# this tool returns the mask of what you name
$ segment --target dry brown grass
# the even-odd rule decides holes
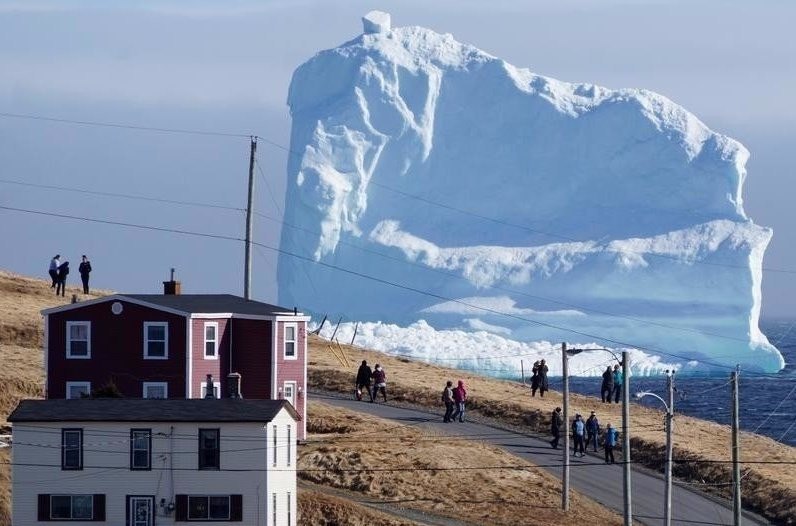
[[[551,392],[543,398],[530,398],[528,390],[519,383],[497,380],[349,346],[342,346],[352,367],[344,367],[328,348],[328,341],[312,336],[310,340],[309,383],[314,388],[347,393],[352,393],[356,369],[363,358],[371,364],[380,363],[387,373],[388,395],[394,401],[441,409],[440,395],[445,381],[463,379],[468,387],[468,410],[511,426],[542,434],[548,434],[550,412],[562,403],[561,393]],[[742,469],[747,473],[742,486],[743,504],[779,524],[796,524],[796,470],[792,469],[796,459],[796,449],[760,435],[743,432],[741,436],[741,461],[788,462],[792,464],[746,464]],[[722,485],[731,481],[729,464],[697,462],[707,460],[731,461],[730,427],[678,414],[675,420],[674,442],[676,458],[694,461],[675,464],[674,475],[690,482],[707,483],[700,488],[728,498],[730,486]],[[633,404],[631,413],[632,459],[662,472],[664,455],[663,412]],[[621,406],[616,404],[602,404],[598,398],[571,394],[571,412],[585,414],[595,409],[603,426],[610,422],[617,426],[621,425]]]
[[[371,526],[375,525],[384,526],[419,526],[416,522],[399,519],[391,515],[374,510],[366,506],[354,503],[346,499],[328,495],[320,492],[301,489],[298,498],[298,524],[305,526]]]
[[[572,512],[560,511],[560,481],[544,471],[498,448],[478,442],[448,440],[447,436],[429,434],[412,427],[330,406],[319,402],[310,402],[307,445],[302,448],[299,461],[300,476],[317,484],[359,492],[367,496],[471,523],[503,525],[530,524],[575,524],[587,521],[603,524],[620,524],[622,518],[602,506],[576,493],[572,494]],[[508,469],[493,469],[504,465]],[[382,471],[385,467],[396,471]]]

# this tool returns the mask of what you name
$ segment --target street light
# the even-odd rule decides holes
[[[563,364],[563,408],[565,425],[568,425],[567,417],[569,392],[568,379],[568,363],[567,356],[573,356],[582,352],[603,351],[610,353],[613,357],[622,367],[623,374],[622,391],[622,425],[623,473],[624,526],[632,526],[631,466],[630,461],[629,410],[629,393],[630,363],[628,351],[623,351],[621,360],[612,350],[604,348],[580,348],[567,349],[564,342],[562,346]],[[564,469],[563,480],[564,492],[568,494],[569,479],[569,462],[568,451],[564,452]],[[568,495],[562,496],[562,506],[564,510],[568,509]],[[565,436],[565,449],[568,445],[568,432]]]
[[[665,498],[664,521],[665,526],[671,526],[672,460],[673,447],[672,434],[672,428],[674,407],[673,384],[674,371],[666,370],[667,380],[668,403],[662,398],[656,394],[651,392],[640,392],[636,394],[636,398],[640,399],[647,395],[656,398],[663,404],[666,409],[666,451],[665,474]]]

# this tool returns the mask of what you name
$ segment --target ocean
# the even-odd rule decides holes
[[[739,377],[740,426],[744,430],[758,433],[796,447],[796,320],[767,320],[761,322],[761,329],[783,354],[786,362],[786,369],[775,375],[764,375],[746,374],[741,370]],[[730,370],[725,377],[683,377],[675,379],[675,426],[677,413],[684,414],[729,425],[731,421],[731,386],[729,382]],[[637,378],[631,385],[631,393],[642,391],[653,392],[666,399],[666,378],[653,377]],[[599,396],[600,378],[595,378],[571,377],[570,386],[573,392]],[[644,397],[643,404],[663,408],[660,402],[651,397]]]

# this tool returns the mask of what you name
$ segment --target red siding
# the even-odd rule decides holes
[[[302,321],[297,322],[281,321],[278,324],[276,356],[277,360],[277,388],[282,387],[285,381],[296,382],[297,388],[294,406],[301,419],[305,421],[306,403],[306,386],[304,381],[306,364],[306,323]],[[296,337],[296,360],[284,359],[284,326],[293,323],[297,326]],[[299,432],[299,440],[306,438]],[[298,427],[303,430],[303,425]]]
[[[214,380],[220,383],[222,397],[227,396],[226,389],[226,376],[230,371],[229,355],[230,341],[228,330],[228,319],[192,319],[192,398],[198,398],[202,395],[201,387],[206,380],[206,374],[212,374]],[[218,359],[205,359],[205,348],[204,329],[207,322],[214,322],[218,324]]]
[[[186,332],[185,317],[122,301],[123,312],[115,316],[111,311],[112,300],[49,315],[48,325],[47,398],[65,398],[66,381],[90,381],[94,390],[112,380],[125,397],[141,398],[143,381],[168,381],[168,397],[185,397]],[[66,359],[66,325],[66,321],[91,321],[91,359]],[[168,360],[145,360],[143,350],[143,322],[168,322]]]
[[[231,320],[232,361],[232,371],[241,373],[241,392],[244,398],[265,399],[271,399],[271,360],[270,356],[273,338],[272,331],[272,322],[268,321],[235,318]]]

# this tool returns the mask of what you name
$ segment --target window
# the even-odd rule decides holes
[[[66,399],[78,399],[90,396],[91,390],[91,382],[66,382]]]
[[[151,398],[164,399],[168,398],[168,382],[143,382],[143,398]]]
[[[296,339],[297,325],[294,323],[284,325],[284,359],[296,359]]]
[[[291,493],[287,491],[287,524],[290,525],[292,524],[291,519],[292,502],[291,501]]]
[[[175,522],[192,521],[231,521],[238,522],[242,521],[242,495],[186,495],[176,494],[175,499]]]
[[[206,322],[204,325],[204,357],[207,359],[218,359],[218,322]]]
[[[277,461],[278,457],[277,455],[278,451],[277,436],[277,429],[278,429],[277,425],[273,425],[273,467],[277,466]]]
[[[131,429],[130,434],[130,470],[151,470],[151,459],[152,433],[151,429]]]
[[[83,470],[83,429],[62,429],[62,470]]]
[[[291,426],[287,424],[287,446],[286,450],[287,454],[287,458],[286,460],[287,466],[291,466],[291,456],[292,452],[291,439]]]
[[[91,322],[82,322],[66,321],[66,348],[67,358],[76,359],[91,359]]]
[[[220,469],[220,429],[199,429],[199,460],[198,469],[203,470],[216,469]]]
[[[50,495],[50,519],[83,520],[92,520],[94,515],[93,510],[93,495]]]
[[[168,322],[144,322],[144,359],[168,359]]]
[[[217,399],[221,397],[220,392],[220,382],[214,381],[213,384],[213,395]],[[205,398],[207,390],[207,382],[203,381],[201,384],[201,398]]]
[[[272,499],[272,507],[273,509],[272,514],[273,520],[273,524],[277,524],[277,494],[273,492]]]

